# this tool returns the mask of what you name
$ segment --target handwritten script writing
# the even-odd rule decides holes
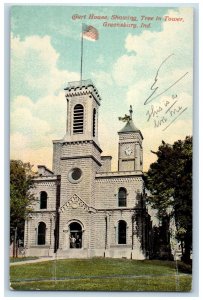
[[[187,110],[187,107],[183,107],[183,106],[178,104],[178,100],[174,101],[174,97],[178,98],[177,94],[176,96],[172,95],[171,100],[166,100],[163,104],[159,104],[158,106],[151,105],[149,109],[148,109],[146,113],[147,117],[147,122],[152,121],[154,125],[154,129],[160,127],[165,124],[166,126],[161,130],[165,131],[170,125],[174,123],[181,114]]]
[[[160,87],[156,85],[159,79],[159,75],[160,71],[163,66],[174,54],[171,54],[162,62],[157,70],[154,80],[153,84],[151,85],[150,90],[152,90],[152,91],[148,98],[146,99],[144,103],[145,105],[149,103],[150,102],[163,94],[174,86],[185,77],[188,73],[189,72],[184,73],[183,75],[161,92],[157,94],[157,90],[158,91]]]
[[[167,97],[164,101],[155,104],[151,104],[146,113],[147,118],[147,122],[152,121],[154,126],[154,128],[163,127],[163,131],[165,130],[172,124],[186,111],[188,107],[185,107],[179,100],[177,94],[172,94],[171,97]],[[174,56],[174,54],[171,54],[164,59],[158,68],[155,75],[154,80],[150,88],[151,93],[144,102],[144,105],[147,105],[165,93],[181,81],[189,72],[184,73],[181,77],[177,78],[174,82],[170,84],[165,88],[161,89],[159,82],[161,78],[160,77],[160,72],[164,64]]]

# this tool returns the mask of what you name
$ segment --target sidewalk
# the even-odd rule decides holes
[[[29,260],[25,260],[16,262],[10,262],[10,266],[19,265],[31,263],[37,263],[46,261],[50,261],[55,260],[55,257],[45,257],[41,258]]]

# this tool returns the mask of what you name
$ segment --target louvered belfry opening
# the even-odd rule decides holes
[[[84,109],[82,105],[81,104],[77,104],[74,108],[74,112],[73,127],[73,133],[78,134],[82,134],[83,132],[84,116]]]
[[[96,110],[94,107],[93,114],[93,137],[95,137],[95,133],[96,123]]]

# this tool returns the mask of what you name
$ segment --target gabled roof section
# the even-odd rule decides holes
[[[91,207],[83,200],[76,194],[74,194],[68,201],[59,208],[59,212],[62,213],[65,211],[70,209],[70,208],[74,209],[81,208],[85,210],[85,211],[96,212],[95,208]]]
[[[54,175],[54,173],[44,165],[38,165],[37,168],[38,166],[38,170],[39,176],[49,176]]]

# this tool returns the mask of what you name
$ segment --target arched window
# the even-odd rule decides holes
[[[40,194],[40,209],[46,209],[47,207],[47,193],[44,191],[43,190]]]
[[[121,207],[126,207],[127,203],[127,192],[125,188],[121,187],[120,189],[119,187],[118,198],[118,206]]]
[[[94,107],[93,112],[93,137],[95,137],[96,127],[96,110]]]
[[[83,133],[84,117],[84,109],[82,105],[81,104],[77,104],[77,106],[76,104],[74,108],[73,123],[73,133],[79,134]]]
[[[38,245],[45,245],[46,235],[46,224],[44,222],[40,222],[38,226]]]
[[[121,220],[118,223],[118,244],[126,244],[126,231],[127,225],[125,221]]]

